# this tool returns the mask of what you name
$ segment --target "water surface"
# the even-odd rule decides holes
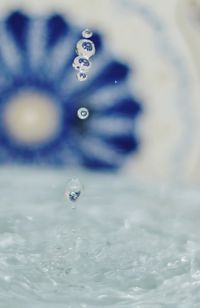
[[[10,168],[5,166],[0,172],[0,308],[7,308],[52,308],[86,308],[103,307],[128,308],[135,307],[139,308],[182,307],[186,308],[199,307],[200,297],[200,245],[199,241],[200,229],[199,219],[200,215],[200,194],[197,189],[167,186],[157,187],[141,184],[135,179],[131,179],[125,175],[116,175],[75,172],[70,173],[66,170],[30,169]],[[84,190],[76,209],[72,209],[64,197],[65,186],[71,176],[78,176],[84,186]]]

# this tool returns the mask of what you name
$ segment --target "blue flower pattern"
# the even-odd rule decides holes
[[[96,48],[96,54],[92,61],[93,65],[88,80],[82,83],[77,80],[72,65],[75,54],[75,47],[77,42],[81,37],[81,29],[77,28],[61,15],[55,14],[45,17],[30,16],[20,11],[15,11],[0,22],[0,117],[2,117],[2,111],[12,98],[25,90],[29,90],[39,93],[44,93],[53,99],[60,111],[60,129],[54,138],[36,146],[21,144],[9,135],[1,118],[0,125],[0,163],[9,162],[31,163],[51,165],[79,165],[98,170],[109,170],[119,168],[130,153],[137,152],[139,141],[134,130],[135,121],[141,111],[141,104],[132,94],[128,85],[130,70],[129,66],[115,59],[107,49],[99,32],[95,32],[91,39],[94,43]],[[87,120],[82,121],[77,116],[77,110],[83,106],[89,109],[90,115]]]

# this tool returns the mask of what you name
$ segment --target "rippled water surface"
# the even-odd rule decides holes
[[[0,174],[0,308],[7,308],[52,308],[81,308],[110,307],[123,308],[127,307],[148,308],[169,307],[184,308],[199,307],[200,297],[200,194],[197,189],[185,189],[165,187],[151,188],[123,175],[109,175],[76,173],[70,174],[66,171],[2,168]],[[85,188],[76,209],[72,209],[64,197],[65,186],[71,175],[79,177]]]

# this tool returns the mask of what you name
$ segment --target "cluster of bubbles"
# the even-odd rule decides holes
[[[65,193],[65,196],[69,202],[70,201],[73,205],[72,204],[72,208],[76,208],[75,207],[74,203],[78,200],[80,196],[82,191],[82,187],[81,183],[78,178],[73,178],[68,181],[68,182]]]
[[[76,52],[78,56],[74,59],[73,63],[73,67],[78,71],[77,74],[77,78],[79,81],[83,81],[87,80],[88,74],[89,69],[90,71],[91,65],[90,59],[95,53],[95,47],[94,43],[88,38],[92,37],[93,33],[89,29],[85,29],[82,33],[82,35],[83,39],[81,39],[77,42],[76,47]]]

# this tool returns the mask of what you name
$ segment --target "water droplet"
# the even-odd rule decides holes
[[[88,29],[85,29],[84,31],[83,29],[82,36],[87,39],[90,38],[93,34],[93,32]]]
[[[77,73],[77,78],[79,81],[83,81],[87,80],[87,76],[88,77],[86,73],[81,71]]]
[[[78,56],[74,59],[73,66],[76,70],[86,71],[90,69],[91,67],[91,63],[88,58],[82,56]]]
[[[79,180],[80,179],[74,178],[73,178],[68,182],[66,190],[65,195],[69,201],[73,202],[77,201],[81,194],[82,190],[82,186]]]
[[[70,192],[68,196],[70,201],[74,202],[75,201],[79,198],[80,194],[80,192],[72,192],[74,191]]]
[[[94,43],[90,40],[86,39],[82,39],[80,40],[79,40],[76,46],[76,51],[79,56],[85,56],[85,57],[89,58],[95,54],[95,47]]]
[[[81,118],[79,119],[84,120],[88,118],[89,114],[89,112],[87,108],[83,107],[82,106],[79,110],[78,108],[77,114],[78,118]]]

